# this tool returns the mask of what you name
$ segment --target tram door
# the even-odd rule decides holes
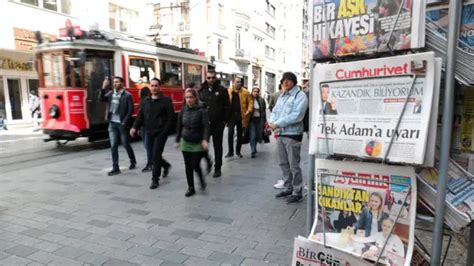
[[[87,102],[88,108],[90,127],[91,131],[97,133],[96,136],[91,136],[92,139],[97,138],[107,137],[106,107],[106,103],[104,103],[99,100],[100,91],[103,81],[107,77],[112,80],[114,75],[113,70],[113,56],[114,52],[110,51],[104,51],[86,50],[86,61],[84,67],[86,87],[88,98]]]

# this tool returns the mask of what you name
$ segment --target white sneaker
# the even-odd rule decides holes
[[[284,180],[280,180],[282,179],[278,180],[276,184],[275,184],[272,186],[276,189],[283,189],[284,187]]]

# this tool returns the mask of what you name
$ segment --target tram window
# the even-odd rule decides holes
[[[202,66],[199,65],[185,64],[185,69],[184,73],[185,81],[185,85],[187,86],[192,83],[197,84],[199,84],[198,85],[202,83]]]
[[[51,54],[43,54],[42,60],[43,66],[43,74],[45,85],[46,86],[53,86],[52,75],[51,71],[52,69],[52,58]]]
[[[167,62],[161,62],[161,71],[160,69],[161,75],[160,75],[162,83],[162,84],[166,86],[181,86],[182,83],[181,78],[181,63]]]
[[[65,52],[66,75],[66,87],[82,87],[83,81],[82,83],[81,72],[81,66],[80,66],[77,58],[73,56],[72,59],[69,53],[70,52]],[[71,70],[72,68],[72,72],[71,74]]]
[[[42,58],[43,66],[43,71],[45,86],[64,86],[64,80],[63,59],[62,54],[43,54],[43,60]]]
[[[93,56],[88,56],[85,63],[85,77],[86,87],[92,89],[92,90],[101,88],[103,80],[107,77],[113,77],[113,60],[111,59]]]
[[[138,59],[132,58],[134,59],[130,59],[129,70],[129,77],[132,82],[135,83],[141,84],[142,83],[149,83],[151,79],[155,77],[156,76],[154,68],[155,68],[155,62],[151,60],[142,59]]]

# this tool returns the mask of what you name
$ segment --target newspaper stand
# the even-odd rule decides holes
[[[433,235],[433,243],[431,255],[431,265],[443,265],[451,243],[451,235],[444,233],[444,218],[447,182],[447,176],[450,145],[452,130],[452,118],[454,102],[454,68],[455,70],[457,40],[461,16],[459,15],[462,7],[462,1],[457,1],[451,0],[449,4],[449,26],[448,35],[447,60],[445,69],[446,73],[445,77],[446,89],[444,95],[445,102],[443,110],[442,132],[441,139],[441,154],[437,203],[437,207],[435,211],[435,218],[430,221],[434,224]],[[314,178],[316,171],[316,154],[309,154],[309,174],[307,208],[307,235],[310,234],[312,225],[314,221],[315,199]],[[468,252],[474,250],[474,222],[471,222],[466,265],[474,265],[474,252]],[[401,7],[400,7],[388,39],[387,46],[392,56],[395,52],[389,44],[392,37],[397,22],[401,13]],[[448,244],[444,255],[444,259],[441,261],[442,246],[443,235],[448,236]],[[387,151],[381,163],[385,163],[393,141],[393,136]],[[415,240],[420,244],[420,248],[427,254],[429,253],[420,240],[415,237]],[[406,107],[406,101],[399,118],[396,128],[398,127]],[[334,55],[332,60],[342,62],[341,58]],[[423,216],[417,215],[417,220],[426,220]],[[311,74],[316,63],[313,59],[313,63],[311,67]],[[310,108],[314,107],[310,96]],[[413,79],[412,90],[416,77],[414,75]],[[426,229],[417,228],[418,230],[431,231]],[[310,121],[312,121],[312,112],[310,112]],[[324,245],[326,248],[326,239],[324,236]],[[325,123],[325,118],[323,114],[323,123]],[[401,6],[406,2],[402,0]],[[312,87],[312,80],[310,80],[310,86]],[[379,254],[377,261],[381,258]],[[310,10],[314,7],[311,5]],[[323,20],[327,23],[326,19]],[[397,220],[400,214],[399,212]]]

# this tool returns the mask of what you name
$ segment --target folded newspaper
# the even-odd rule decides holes
[[[411,204],[416,204],[416,180],[414,168],[410,166],[392,166],[370,163],[323,160],[319,159],[315,161],[317,171],[315,179],[316,195],[316,216],[309,239],[324,247],[324,258],[331,256],[341,261],[362,260],[372,263],[376,262],[387,265],[410,265],[414,241],[416,206]],[[341,254],[346,254],[343,258]]]
[[[433,52],[422,53],[343,63],[329,64],[317,64],[313,72],[312,95],[314,104],[316,108],[312,108],[312,113],[310,145],[310,153],[331,155],[336,154],[377,160],[386,159],[385,161],[432,166],[434,161],[434,153],[428,153],[425,158],[426,150],[431,148],[433,138],[428,133],[435,134],[436,126],[440,74],[440,70]]]
[[[446,200],[446,206],[445,223],[453,230],[457,232],[471,223],[474,219],[474,176],[465,170],[455,162],[450,159],[448,166],[447,183],[448,181]],[[438,174],[438,168],[419,168],[417,171],[418,182],[419,190],[418,188],[419,197],[428,208],[426,208],[434,213],[437,194]]]
[[[394,0],[387,1],[373,0],[313,0],[313,10],[312,15],[313,27],[313,59],[317,60],[335,57],[383,52],[419,48],[424,46],[425,0],[410,1]]]

